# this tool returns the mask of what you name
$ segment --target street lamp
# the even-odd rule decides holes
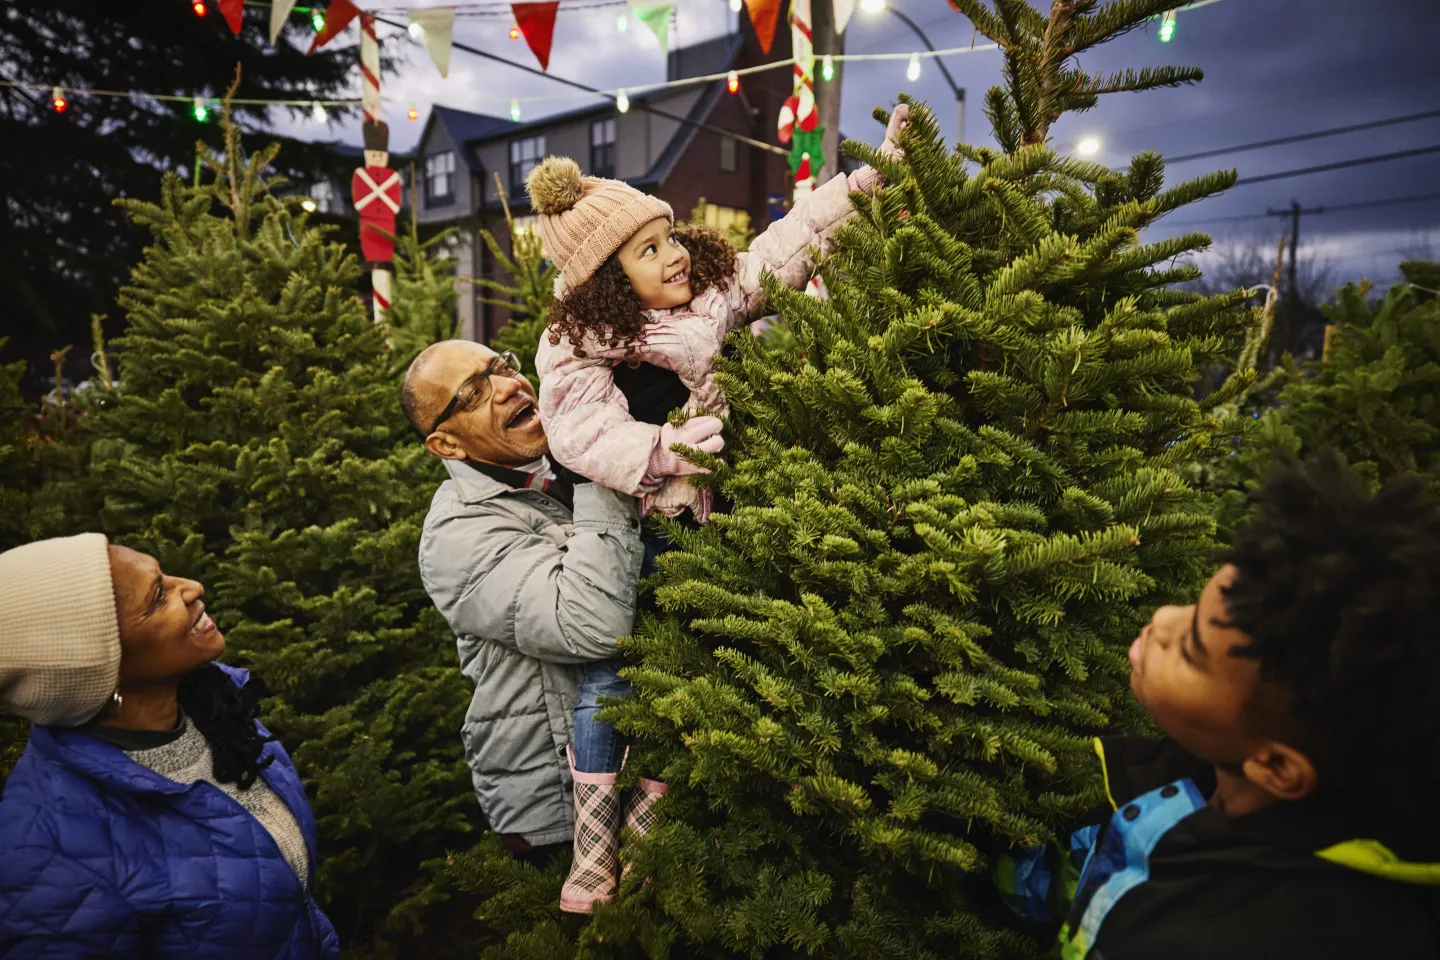
[[[924,32],[912,19],[897,9],[886,4],[886,0],[861,0],[860,7],[863,12],[872,13],[887,11],[899,19],[917,35],[929,51],[935,52],[937,49]],[[938,56],[934,60],[956,99],[957,105],[957,142],[963,142],[965,103],[965,93],[963,88],[958,87],[948,69]],[[913,58],[907,73],[911,83],[918,79],[919,67],[918,58]]]

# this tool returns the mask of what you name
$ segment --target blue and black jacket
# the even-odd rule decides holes
[[[1027,921],[1062,923],[1056,955],[1066,960],[1258,960],[1440,957],[1440,833],[1434,813],[1417,797],[1410,809],[1381,809],[1371,797],[1323,795],[1275,805],[1232,821],[1206,803],[1215,786],[1213,768],[1168,740],[1107,739],[1095,741],[1109,802],[1091,821],[1066,835],[1064,842],[998,859],[996,881],[1006,905]]]

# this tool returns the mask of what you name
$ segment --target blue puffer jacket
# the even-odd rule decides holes
[[[36,726],[0,800],[0,957],[15,960],[106,957],[154,960],[316,960],[339,954],[335,932],[264,827],[237,803],[212,784],[180,785],[132,761],[119,748],[74,730]],[[305,836],[311,864],[316,863],[315,826],[298,774],[282,746],[272,741],[264,751],[275,759],[263,772],[264,779],[291,809]],[[248,677],[246,671],[223,667],[240,686]]]

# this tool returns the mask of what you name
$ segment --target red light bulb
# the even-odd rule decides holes
[[[509,36],[511,40],[518,40],[520,36],[520,31],[518,26],[512,26],[509,31]]]
[[[204,0],[193,0],[191,6],[195,14],[200,17],[205,17],[207,10]]]
[[[739,90],[740,84],[738,73],[734,70],[730,70],[727,76],[727,90],[732,95],[736,94]]]
[[[69,105],[62,89],[58,86],[53,88],[52,93],[52,105],[56,113],[62,113],[66,111]]]

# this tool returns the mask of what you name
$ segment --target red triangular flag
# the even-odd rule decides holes
[[[244,0],[219,0],[219,10],[234,34],[239,36],[241,29]]]
[[[747,10],[761,47],[763,54],[768,56],[772,47],[781,8],[782,0],[745,0]]]
[[[323,28],[315,37],[307,53],[312,53],[338,35],[361,11],[349,0],[332,0],[325,12]]]
[[[549,0],[549,2],[531,2],[510,4],[518,27],[537,58],[543,70],[547,70],[559,0]]]

